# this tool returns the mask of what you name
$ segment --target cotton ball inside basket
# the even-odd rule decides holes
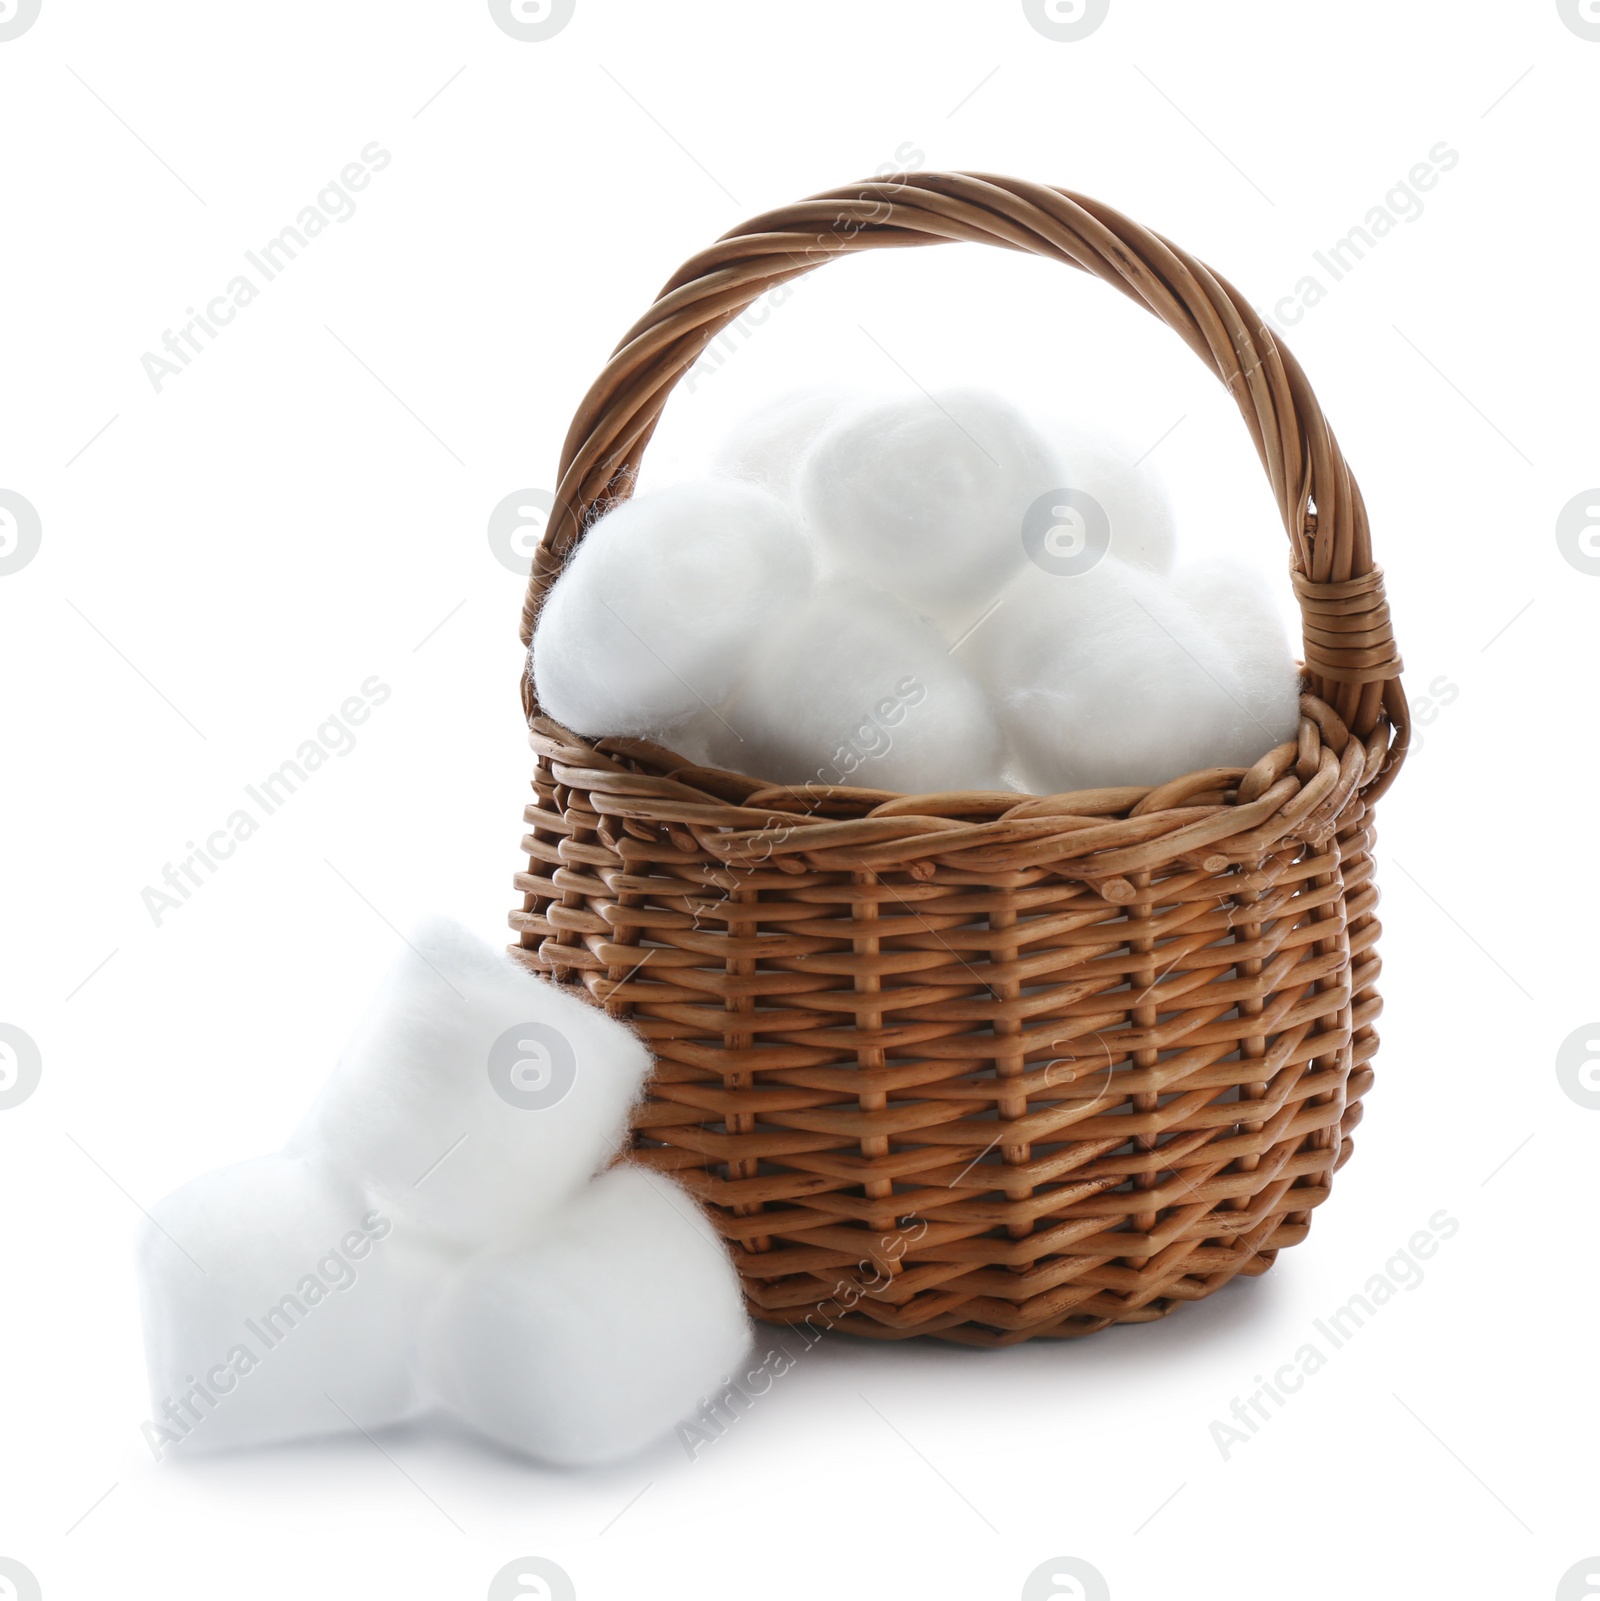
[[[844,578],[821,582],[795,624],[770,638],[756,653],[738,690],[725,704],[691,723],[686,741],[710,763],[778,783],[845,785],[918,793],[1001,788],[1002,742],[987,697],[932,626],[884,594]]]
[[[1301,674],[1268,584],[1254,568],[1232,557],[1212,557],[1183,565],[1172,577],[1173,592],[1203,621],[1222,648],[1239,681],[1241,706],[1229,744],[1235,755],[1232,764],[1249,764],[1272,746],[1297,736]]]
[[[428,1300],[440,1261],[355,1184],[330,1176],[305,1160],[279,1155],[247,1161],[198,1178],[154,1205],[139,1233],[137,1264],[153,1410],[144,1432],[159,1457],[169,1447],[201,1451],[267,1443],[392,1423],[413,1414],[421,1406],[408,1367],[410,1333]]]
[[[751,1338],[735,1272],[725,1246],[693,1199],[669,1180],[625,1163],[598,1177],[556,1217],[538,1239],[517,1253],[478,1259],[466,1265],[446,1290],[424,1329],[420,1364],[424,1385],[441,1404],[473,1428],[514,1450],[563,1466],[605,1463],[632,1454],[664,1435],[721,1387],[748,1349]]]
[[[969,662],[997,699],[1002,724],[1031,787],[1041,793],[1124,785],[1157,785],[1191,771],[1218,765],[1249,765],[1279,740],[1275,730],[1257,727],[1253,737],[1240,737],[1242,687],[1226,654],[1199,619],[1158,576],[1106,556],[1086,570],[1061,573],[1032,568],[1017,580],[958,656]]]
[[[785,395],[753,411],[730,432],[713,458],[712,471],[718,477],[752,482],[785,499],[793,493],[798,468],[805,454],[843,405],[844,392],[833,389],[807,389]]]
[[[800,466],[796,490],[802,513],[834,567],[856,573],[894,596],[953,636],[973,622],[1023,559],[1021,532],[1025,515],[1038,497],[1063,484],[1061,465],[1027,421],[1001,398],[978,391],[953,391],[865,405],[840,417],[820,438]]]
[[[583,735],[656,736],[728,694],[749,647],[802,599],[812,581],[812,547],[783,503],[753,484],[701,481],[668,487],[623,503],[592,525],[544,602],[532,644],[531,668],[540,703],[547,714]]]
[[[1110,555],[1129,564],[1165,574],[1173,568],[1177,545],[1176,525],[1169,495],[1161,473],[1128,441],[1096,425],[1081,425],[1063,433],[1061,450],[1065,484],[1091,497],[1102,509],[1109,523]]]
[[[365,1186],[397,1226],[458,1252],[514,1245],[610,1159],[626,1134],[628,1112],[651,1065],[647,1048],[629,1028],[529,971],[448,919],[432,918],[414,932],[322,1093],[288,1146]]]

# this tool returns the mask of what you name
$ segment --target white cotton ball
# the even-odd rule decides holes
[[[750,1346],[750,1331],[729,1253],[702,1211],[680,1187],[635,1165],[623,1164],[598,1177],[558,1215],[536,1242],[513,1254],[478,1259],[464,1266],[441,1297],[423,1333],[420,1362],[424,1385],[438,1401],[474,1428],[514,1450],[565,1466],[603,1463],[629,1455],[664,1435],[723,1385]]]
[[[357,1186],[326,1175],[304,1160],[278,1155],[251,1160],[198,1178],[154,1205],[139,1233],[137,1261],[153,1410],[143,1432],[159,1457],[170,1445],[189,1450],[220,1449],[391,1424],[421,1406],[408,1366],[411,1333],[440,1264]]]
[[[661,736],[661,743],[692,766],[720,766],[712,751],[711,728],[716,726],[716,712],[713,708],[704,710],[676,728]]]
[[[839,578],[818,585],[807,608],[790,628],[769,638],[754,657],[741,687],[720,707],[695,719],[689,734],[713,764],[777,783],[847,785],[918,793],[1001,787],[1002,743],[989,700],[933,627],[882,593]]]
[[[996,697],[1004,729],[1034,790],[1045,793],[1120,785],[1156,785],[1202,767],[1251,763],[1278,741],[1276,732],[1250,722],[1242,706],[1242,687],[1225,653],[1198,618],[1158,576],[1108,557],[1082,573],[1058,574],[1032,567],[1008,589],[999,607],[959,653]]]
[[[1063,484],[1063,468],[1024,418],[998,397],[971,390],[875,403],[844,415],[821,436],[800,467],[797,490],[802,513],[833,562],[891,593],[954,637],[974,620],[1024,558],[1023,519],[1039,497]]]
[[[1281,615],[1268,584],[1254,568],[1232,557],[1212,557],[1183,565],[1172,577],[1173,592],[1199,617],[1223,649],[1240,683],[1243,708],[1232,744],[1238,764],[1249,764],[1271,747],[1295,737],[1299,721],[1300,669],[1293,655]]]
[[[1062,434],[1060,448],[1066,485],[1091,497],[1104,512],[1109,526],[1109,554],[1129,564],[1162,573],[1172,570],[1178,541],[1173,510],[1163,477],[1138,446],[1095,425],[1077,427]]]
[[[800,461],[843,404],[843,392],[832,389],[808,389],[786,395],[750,413],[728,435],[713,458],[712,471],[716,476],[755,483],[783,498],[791,497]]]
[[[750,645],[803,598],[813,575],[812,549],[789,511],[774,497],[751,484],[706,482],[673,486],[623,502],[591,527],[544,602],[533,640],[531,666],[540,703],[547,714],[583,735],[657,735],[728,694]]]
[[[650,1067],[649,1051],[631,1029],[527,970],[447,918],[432,918],[417,930],[376,997],[325,1089],[287,1147],[364,1184],[397,1225],[459,1251],[512,1246],[610,1159],[626,1134],[628,1112]]]

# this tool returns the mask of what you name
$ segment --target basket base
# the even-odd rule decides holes
[[[1224,1286],[1216,1283],[1190,1295],[1164,1298],[1110,1315],[1093,1315],[1078,1311],[1051,1323],[1004,1329],[976,1322],[964,1314],[907,1325],[883,1321],[881,1316],[850,1312],[826,1319],[821,1307],[801,1309],[799,1315],[764,1309],[747,1299],[746,1309],[755,1320],[772,1326],[799,1330],[811,1340],[819,1329],[882,1342],[926,1337],[975,1348],[992,1349],[1005,1348],[1036,1339],[1067,1340],[1094,1334],[1118,1324],[1144,1324],[1163,1320],[1189,1301],[1204,1299]],[[1270,1270],[1280,1246],[1254,1254],[1233,1277],[1257,1277]],[[1300,1224],[1297,1232],[1302,1239],[1308,1228]]]

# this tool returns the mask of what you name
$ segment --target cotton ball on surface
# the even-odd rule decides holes
[[[582,734],[656,737],[727,694],[751,645],[800,602],[812,582],[813,550],[789,511],[772,495],[748,483],[704,482],[671,486],[623,503],[592,525],[544,602],[533,640],[531,666],[540,703],[547,715]]]
[[[159,1455],[171,1444],[193,1451],[238,1447],[387,1424],[413,1414],[421,1404],[408,1370],[410,1338],[440,1263],[355,1185],[327,1175],[306,1161],[279,1155],[251,1160],[198,1178],[154,1205],[138,1235],[137,1266],[154,1411],[145,1432]]]
[[[1064,483],[1062,466],[1024,418],[998,397],[973,390],[871,404],[845,415],[824,433],[802,463],[796,488],[803,515],[832,562],[886,590],[954,636],[970,625],[1024,557],[1022,534],[1025,516],[1037,498]]]
[[[713,459],[712,470],[716,476],[754,483],[785,499],[792,494],[801,459],[843,405],[844,392],[831,389],[808,389],[786,395],[750,413],[726,438]]]
[[[322,1094],[288,1145],[365,1185],[398,1226],[458,1251],[512,1246],[608,1161],[625,1135],[628,1112],[651,1065],[646,1045],[624,1025],[533,974],[447,918],[432,918],[418,929],[369,1009]]]
[[[1022,574],[962,652],[999,703],[1001,722],[1031,786],[1040,793],[1125,785],[1157,785],[1203,767],[1250,764],[1278,741],[1273,731],[1250,724],[1253,734],[1240,730],[1242,688],[1225,653],[1190,609],[1155,575],[1107,556],[1083,573],[1055,574],[1036,569]]]
[[[742,685],[724,705],[697,718],[691,728],[714,764],[781,784],[823,783],[924,793],[961,789],[1001,788],[1002,742],[988,698],[932,626],[881,592],[866,589],[850,579],[819,583],[805,611],[790,628],[772,637],[754,657]]]
[[[1170,572],[1175,559],[1177,539],[1173,510],[1163,478],[1129,442],[1096,426],[1084,426],[1063,433],[1061,451],[1066,485],[1091,497],[1104,512],[1109,526],[1109,554],[1123,562],[1157,572]]]
[[[1232,557],[1212,557],[1181,566],[1172,578],[1173,591],[1201,620],[1223,649],[1239,681],[1242,708],[1230,747],[1238,753],[1260,746],[1257,757],[1273,746],[1296,737],[1299,723],[1300,670],[1269,586],[1255,569]],[[1244,765],[1246,758],[1239,754],[1235,763]]]
[[[750,1331],[733,1266],[723,1243],[693,1200],[675,1184],[636,1165],[622,1164],[597,1178],[554,1219],[537,1241],[517,1253],[478,1259],[462,1267],[431,1315],[422,1338],[420,1365],[424,1384],[434,1398],[472,1427],[516,1451],[563,1465],[589,1465],[621,1459],[658,1439],[725,1383],[750,1346]]]

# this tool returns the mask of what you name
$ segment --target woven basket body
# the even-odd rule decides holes
[[[891,1339],[920,1334],[984,1346],[1152,1320],[1270,1262],[1302,1237],[1347,1155],[1376,1047],[1378,954],[1371,807],[1402,761],[1410,719],[1360,494],[1297,363],[1225,280],[1168,242],[1085,197],[997,176],[923,173],[854,186],[754,219],[685,265],[623,342],[580,408],[566,445],[558,500],[534,563],[523,633],[596,507],[625,497],[672,383],[757,295],[844,252],[965,240],[1030,251],[1094,274],[1164,319],[1235,396],[1281,508],[1304,625],[1306,675],[1299,736],[1247,768],[1212,768],[1162,785],[1031,798],[1005,793],[911,796],[833,785],[788,786],[699,767],[642,740],[586,740],[546,718],[524,685],[536,766],[516,954],[628,1021],[651,1043],[658,1067],[637,1115],[634,1158],[674,1175],[706,1204],[731,1246],[755,1316]]]

